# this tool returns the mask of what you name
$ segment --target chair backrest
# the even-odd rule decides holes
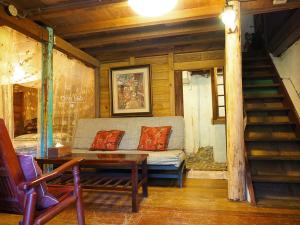
[[[5,212],[18,213],[22,214],[23,210],[24,194],[18,190],[17,186],[21,183],[25,181],[25,179],[16,154],[11,141],[6,127],[3,119],[0,119],[0,211]]]

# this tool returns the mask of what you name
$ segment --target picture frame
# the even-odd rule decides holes
[[[113,68],[110,69],[110,89],[111,117],[123,117],[146,116],[152,116],[152,107],[151,84],[151,70],[150,65],[141,65],[137,66],[132,66]]]

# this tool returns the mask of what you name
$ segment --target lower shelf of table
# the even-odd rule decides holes
[[[80,183],[83,189],[94,189],[109,190],[128,191],[132,191],[132,182],[131,177],[122,176],[104,176],[93,173],[86,173],[80,175]],[[73,175],[70,173],[66,173],[68,174],[64,174],[48,183],[50,185],[73,185]],[[138,181],[138,187],[139,187],[145,182],[146,178],[144,178],[140,177]]]

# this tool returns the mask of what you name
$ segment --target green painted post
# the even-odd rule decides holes
[[[46,156],[46,150],[48,147],[53,145],[53,52],[54,36],[52,28],[47,27],[48,33],[48,42],[42,44],[42,79],[41,102],[40,126],[41,133],[40,146],[41,146],[40,155],[42,156]]]
[[[49,27],[47,27],[49,39],[48,41],[47,52],[47,79],[47,85],[48,93],[47,91],[48,96],[47,107],[47,145],[48,147],[53,146],[53,54],[54,36],[53,29]]]
[[[46,100],[45,98],[47,90],[47,81],[46,77],[47,71],[47,67],[45,66],[47,61],[46,53],[46,44],[44,43],[42,43],[42,73],[41,96],[41,101],[40,120],[40,156],[45,156],[45,149],[48,147],[44,144],[47,142],[45,142],[47,138],[45,138],[46,136],[45,116],[46,108]]]

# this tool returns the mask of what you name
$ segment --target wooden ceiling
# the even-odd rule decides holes
[[[165,16],[157,18],[144,18],[137,15],[128,5],[127,0],[33,0],[8,0],[19,8],[22,16],[24,16],[39,23],[53,27],[56,35],[60,36],[79,48],[96,57],[101,61],[107,61],[116,60],[133,56],[142,56],[172,52],[187,52],[220,49],[224,49],[224,29],[218,18],[224,7],[225,0],[178,0],[178,4],[174,10]],[[300,7],[300,0],[289,0],[287,4],[276,6],[273,5],[273,0],[251,0],[242,3],[242,13],[262,13]]]

